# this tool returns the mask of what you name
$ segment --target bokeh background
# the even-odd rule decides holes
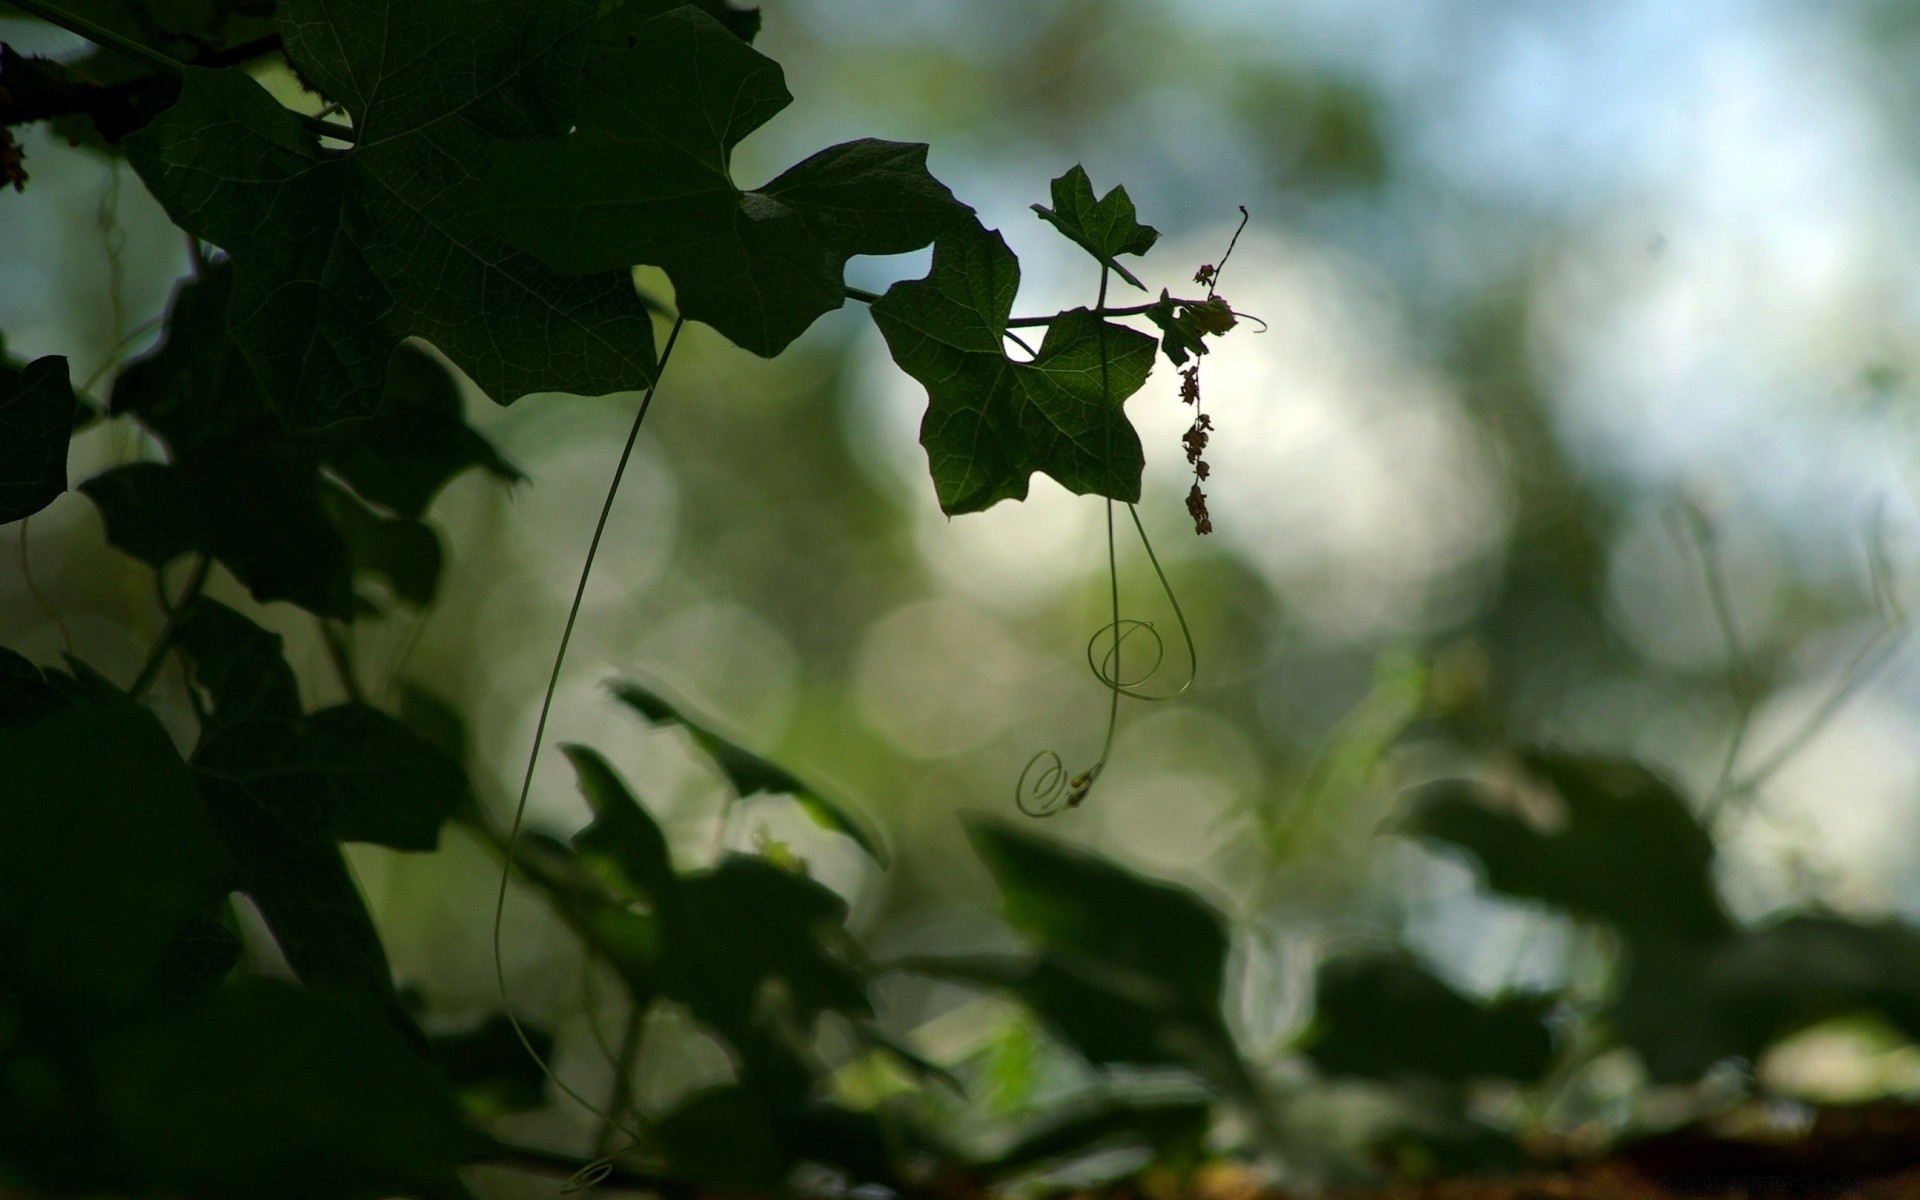
[[[1640,756],[1712,803],[1722,890],[1744,920],[1798,907],[1920,916],[1920,676],[1906,636],[1920,536],[1914,372],[1920,361],[1920,155],[1912,120],[1920,7],[1894,0],[1823,6],[1763,0],[1388,3],[1383,0],[770,0],[760,48],[784,64],[797,104],[740,148],[739,178],[754,184],[823,144],[859,135],[931,142],[931,168],[1021,255],[1021,313],[1091,302],[1097,269],[1027,209],[1075,161],[1165,234],[1139,273],[1179,294],[1251,211],[1220,292],[1267,327],[1238,329],[1204,363],[1214,535],[1192,534],[1176,374],[1163,362],[1128,409],[1149,450],[1142,514],[1199,644],[1198,682],[1173,702],[1123,705],[1112,761],[1087,803],[1044,829],[1207,895],[1236,921],[1234,1028],[1280,1089],[1308,1088],[1289,1048],[1307,1021],[1313,964],[1342,944],[1402,938],[1457,987],[1479,993],[1576,979],[1604,950],[1591,928],[1481,894],[1467,865],[1385,832],[1404,787],[1531,740]],[[940,514],[915,436],[924,398],[852,302],[771,362],[691,328],[662,387],[598,559],[531,798],[530,820],[561,835],[588,819],[555,740],[600,747],[665,822],[684,863],[779,841],[853,902],[857,928],[876,957],[1009,945],[959,814],[1012,814],[1015,781],[1033,753],[1055,748],[1075,770],[1097,755],[1108,697],[1085,667],[1085,640],[1108,619],[1104,506],[1036,478],[1032,499],[950,521]],[[531,479],[513,489],[465,477],[432,510],[451,557],[436,609],[360,629],[357,661],[383,687],[409,679],[452,700],[468,721],[488,802],[504,814],[518,783],[568,599],[635,397],[530,396],[505,409],[469,390],[469,415]],[[129,169],[27,129],[27,192],[0,197],[0,327],[15,355],[67,354],[98,397],[115,361],[149,346],[187,249]],[[159,622],[148,573],[106,547],[91,504],[71,493],[0,548],[0,641],[44,661],[67,644],[110,673],[132,674]],[[435,856],[353,848],[398,971],[449,1020],[497,1006],[489,937],[496,863],[454,830]],[[883,986],[887,1026],[982,1084],[954,1119],[983,1132],[1088,1084],[1010,1004],[905,976]],[[720,814],[722,787],[678,733],[644,729],[604,694],[615,676],[647,681],[846,801],[884,832],[895,859],[885,872],[775,799]],[[562,1075],[604,1089],[590,1018],[618,1006],[534,900],[516,893],[507,913],[507,974],[518,1008],[558,1034]],[[1827,1098],[1920,1087],[1920,1056],[1854,1026],[1807,1034],[1755,1068],[1783,1090]],[[725,1067],[692,1035],[653,1039],[641,1096],[659,1105]],[[1120,543],[1122,607],[1168,636],[1167,685],[1181,674],[1175,625],[1137,543]],[[1628,1061],[1597,1065],[1576,1120],[1624,1121],[1640,1093]],[[282,605],[266,608],[317,701],[335,696],[311,622]],[[77,443],[74,478],[155,451],[118,421]],[[849,282],[875,290],[923,272],[926,254],[854,262]],[[0,35],[23,51],[78,53],[77,38],[4,16]],[[561,1109],[520,1119],[530,1135],[588,1128],[591,1118]]]

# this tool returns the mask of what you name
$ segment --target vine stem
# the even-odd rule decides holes
[[[177,78],[183,77],[187,64],[115,32],[90,20],[39,0],[6,0],[11,6],[109,49]],[[347,142],[354,141],[354,131],[349,127],[295,111],[294,116],[305,126],[319,135]]]
[[[644,1140],[620,1124],[616,1115],[607,1113],[560,1078],[532,1044],[511,1002],[505,975],[502,942],[505,902],[534,775],[562,667],[581,609],[587,584],[614,502],[640,432],[684,324],[684,315],[676,317],[660,355],[653,382],[646,389],[624,444],[598,516],[576,586],[537,719],[535,733],[504,846],[503,862],[492,925],[492,946],[497,988],[506,1014],[521,1045],[555,1087],[586,1109],[637,1142]]]
[[[1131,306],[1108,308],[1103,298],[1096,305],[1092,315],[1102,318],[1137,316],[1144,315],[1161,307],[1160,302]],[[1007,328],[1046,327],[1059,318],[1056,314],[1051,316],[1035,316],[1011,318],[1006,323]],[[870,304],[877,302],[883,298],[882,294],[850,286],[844,289],[848,298]],[[1204,302],[1171,297],[1170,303],[1183,306],[1194,306]]]
[[[129,689],[130,696],[137,699],[145,693],[158,678],[183,618],[203,589],[208,578],[212,564],[211,557],[203,553],[197,558],[191,574],[179,597],[167,613],[166,621],[144,664]]]

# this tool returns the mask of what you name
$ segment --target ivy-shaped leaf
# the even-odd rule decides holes
[[[695,719],[654,692],[630,681],[617,681],[610,686],[616,698],[654,724],[675,723],[686,730],[691,740],[713,760],[741,798],[763,793],[788,796],[818,825],[850,838],[877,863],[884,866],[888,858],[879,840],[854,819],[844,806],[824,796],[786,770],[713,731],[711,727]]]
[[[0,361],[0,525],[19,520],[43,509],[67,489],[67,447],[76,422],[77,402],[69,381],[67,359],[49,355],[18,369]]]
[[[486,233],[472,220],[467,201],[496,139],[558,136],[569,127],[578,62],[595,20],[595,6],[582,0],[431,0],[427,2],[284,0],[279,23],[289,56],[304,78],[346,109],[357,140],[350,151],[325,150],[299,121],[242,72],[187,68],[178,104],[125,142],[130,161],[177,224],[232,253],[238,273],[232,326],[268,397],[292,429],[312,428],[376,411],[394,348],[408,335],[428,339],[502,404],[534,390],[600,394],[647,385],[655,370],[651,324],[626,271],[565,278]]]
[[[1019,264],[999,234],[970,221],[937,240],[931,270],[926,279],[896,283],[871,309],[896,363],[928,389],[929,403],[920,434],[943,511],[951,515],[982,510],[1003,499],[1025,499],[1031,474],[1041,470],[1072,491],[1131,502],[1139,498],[1144,457],[1138,437],[1122,410],[1123,402],[1143,385],[1153,364],[1154,339],[1076,308],[1054,319],[1032,362],[1016,362],[1002,348],[1019,281]]]
[[[682,7],[644,21],[645,8],[616,11],[587,65],[576,130],[565,137],[502,147],[475,203],[485,206],[491,231],[561,272],[584,274],[644,263],[663,267],[675,285],[679,309],[755,353],[772,356],[845,298],[843,266],[851,255],[917,250],[970,211],[926,171],[926,146],[868,139],[841,144],[814,155],[759,189],[744,192],[731,178],[729,159],[738,142],[792,102],[778,64],[752,50],[695,7]]]
[[[1083,167],[1077,164],[1051,184],[1052,209],[1036,204],[1031,207],[1037,214],[1134,287],[1144,289],[1145,285],[1116,259],[1119,254],[1144,255],[1160,237],[1158,230],[1137,221],[1133,203],[1123,187],[1116,186],[1096,201],[1091,182]]]

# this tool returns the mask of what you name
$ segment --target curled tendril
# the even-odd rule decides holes
[[[1051,749],[1040,750],[1029,761],[1016,782],[1015,803],[1021,814],[1040,820],[1082,804],[1107,765],[1114,739],[1119,699],[1123,696],[1149,702],[1170,700],[1188,691],[1197,679],[1197,654],[1189,625],[1134,506],[1127,507],[1157,579],[1175,615],[1187,654],[1188,670],[1185,679],[1170,692],[1150,693],[1136,690],[1159,672],[1166,656],[1165,641],[1152,622],[1120,616],[1112,501],[1107,502],[1107,526],[1111,620],[1094,632],[1087,644],[1088,665],[1093,674],[1111,694],[1103,748],[1095,764],[1069,778],[1063,758]],[[1123,673],[1122,652],[1125,642],[1136,633],[1144,633],[1151,643],[1151,660],[1131,677]]]
[[[1105,756],[1092,767],[1068,780],[1064,762],[1058,753],[1052,750],[1041,750],[1034,755],[1023,770],[1016,786],[1016,806],[1022,814],[1035,819],[1051,817],[1068,808],[1077,807],[1086,797],[1105,765]]]
[[[611,1157],[603,1157],[585,1165],[562,1182],[559,1188],[560,1195],[569,1195],[590,1190],[606,1180],[613,1173],[615,1166]]]

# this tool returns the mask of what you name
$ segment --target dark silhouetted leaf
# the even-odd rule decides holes
[[[154,1189],[179,1194],[313,1198],[455,1194],[453,1169],[485,1149],[486,1139],[465,1124],[455,1099],[433,1065],[413,1055],[395,1034],[355,1009],[277,981],[258,979],[223,987],[206,1006],[127,1031],[103,1042],[96,1057],[113,1140],[135,1157]]]
[[[1143,385],[1152,367],[1155,344],[1151,338],[1077,308],[1056,318],[1031,363],[1013,362],[1001,346],[1019,282],[1018,263],[999,234],[970,221],[942,235],[936,243],[931,273],[924,279],[897,283],[871,309],[898,365],[927,389],[930,402],[920,432],[943,511],[951,515],[982,510],[1003,499],[1025,499],[1032,473],[1042,470],[1071,491],[1133,502],[1139,498],[1143,455],[1138,437],[1122,411],[1123,402]]]
[[[1880,1015],[1909,1038],[1920,1041],[1920,931],[1899,922],[1857,923],[1829,915],[1796,916],[1730,937],[1712,948],[1657,946],[1638,950],[1611,1018],[1622,1040],[1639,1051],[1651,1077],[1660,1082],[1689,1082],[1720,1061],[1734,1058],[1752,1064],[1772,1043],[1831,1018],[1868,1013]]]
[[[488,1117],[540,1108],[547,1103],[547,1077],[539,1062],[551,1056],[553,1037],[540,1029],[521,1024],[527,1042],[539,1059],[530,1054],[508,1017],[498,1013],[471,1030],[429,1038],[432,1055],[468,1110],[478,1117]]]
[[[655,372],[651,325],[626,271],[566,278],[484,233],[469,217],[466,198],[488,161],[494,139],[561,135],[572,124],[571,81],[597,15],[585,0],[486,0],[474,3],[282,0],[280,30],[302,78],[347,108],[358,139],[351,151],[324,150],[298,120],[242,72],[187,69],[178,104],[125,142],[128,157],[169,214],[192,233],[231,252],[236,271],[232,328],[261,384],[289,428],[308,429],[377,411],[394,348],[409,335],[428,339],[503,404],[534,390],[599,394],[644,386]]]
[[[50,355],[36,360],[19,370],[0,362],[0,524],[16,521],[41,510],[67,489],[67,446],[76,422],[77,402],[69,380],[66,358]]]
[[[849,837],[876,862],[884,866],[888,860],[881,842],[852,817],[845,807],[825,797],[781,767],[757,755],[713,731],[711,727],[692,718],[654,692],[630,681],[617,681],[610,685],[616,697],[654,724],[675,723],[686,729],[692,741],[716,763],[741,798],[761,793],[790,796],[817,825]]]
[[[1158,241],[1159,231],[1138,222],[1133,204],[1123,187],[1113,187],[1105,197],[1096,200],[1091,182],[1083,167],[1077,164],[1051,184],[1052,209],[1038,204],[1031,206],[1036,213],[1134,287],[1145,289],[1140,280],[1116,260],[1119,254],[1143,255]]]
[[[1238,1102],[1257,1105],[1257,1089],[1224,1024],[1220,1001],[1227,946],[1224,917],[1185,889],[1145,879],[1095,856],[994,823],[971,824],[971,838],[1000,885],[1009,922],[1037,945],[1033,956],[919,960],[906,965],[913,970],[1014,992],[1054,1032],[1093,1063],[1183,1067],[1198,1074]]]
[[[381,406],[372,417],[332,425],[318,434],[324,460],[359,496],[404,518],[418,520],[447,481],[463,471],[476,466],[509,483],[524,477],[485,439],[463,421],[458,387],[441,362],[414,346],[401,345],[390,358]]]
[[[782,1192],[794,1162],[793,1153],[778,1129],[777,1118],[761,1097],[744,1088],[731,1085],[704,1090],[675,1107],[656,1122],[653,1130],[675,1171],[712,1187],[761,1192]]]
[[[846,904],[838,895],[818,883],[757,858],[730,854],[712,869],[680,877],[678,915],[664,928],[664,965],[679,976],[666,991],[741,1049],[760,1037],[764,985],[776,979],[783,985],[793,1022],[805,1030],[823,1010],[871,1017],[863,975],[849,959],[850,941],[845,932]]]
[[[1455,1084],[1478,1078],[1497,1077],[1526,1082],[1538,1081],[1552,1063],[1552,1038],[1544,1017],[1549,1002],[1535,996],[1504,998],[1488,1004],[1463,995],[1403,954],[1339,957],[1322,965],[1317,975],[1314,1026],[1305,1052],[1323,1072],[1389,1081],[1416,1075]]]
[[[1662,939],[1709,940],[1726,935],[1732,928],[1712,881],[1713,841],[1680,795],[1654,773],[1630,760],[1576,756],[1550,751],[1529,752],[1525,763],[1555,792],[1562,809],[1549,827],[1538,827],[1517,812],[1496,810],[1484,788],[1464,783],[1439,783],[1421,790],[1403,829],[1407,833],[1460,847],[1478,859],[1490,888],[1508,895],[1542,901],[1582,917],[1611,922],[1636,943]]]
[[[153,986],[172,942],[196,915],[208,912],[223,898],[229,868],[185,765],[152,713],[123,697],[45,711],[37,720],[0,729],[0,776],[7,801],[0,804],[0,975],[8,981],[1,991],[47,996],[86,1014],[125,1005]]]
[[[754,51],[696,8],[681,7],[647,19],[645,7],[616,12],[587,66],[576,129],[566,137],[503,147],[475,202],[486,208],[490,230],[559,271],[583,275],[645,263],[662,267],[673,281],[680,310],[757,354],[776,355],[820,315],[844,303],[843,267],[850,255],[900,253],[927,245],[943,229],[970,212],[925,170],[926,146],[864,139],[823,150],[754,192],[737,187],[728,162],[738,142],[792,102],[778,64]]]
[[[581,791],[595,814],[594,822],[574,837],[573,845],[585,861],[607,863],[626,889],[654,903],[667,903],[676,887],[670,852],[664,836],[654,819],[634,798],[608,762],[595,751],[582,745],[568,744],[561,747],[575,769]]]
[[[320,495],[325,512],[346,543],[348,555],[356,572],[375,574],[384,579],[397,597],[419,609],[433,603],[442,566],[442,551],[438,537],[430,527],[415,519],[380,517],[347,492],[323,481]]]

